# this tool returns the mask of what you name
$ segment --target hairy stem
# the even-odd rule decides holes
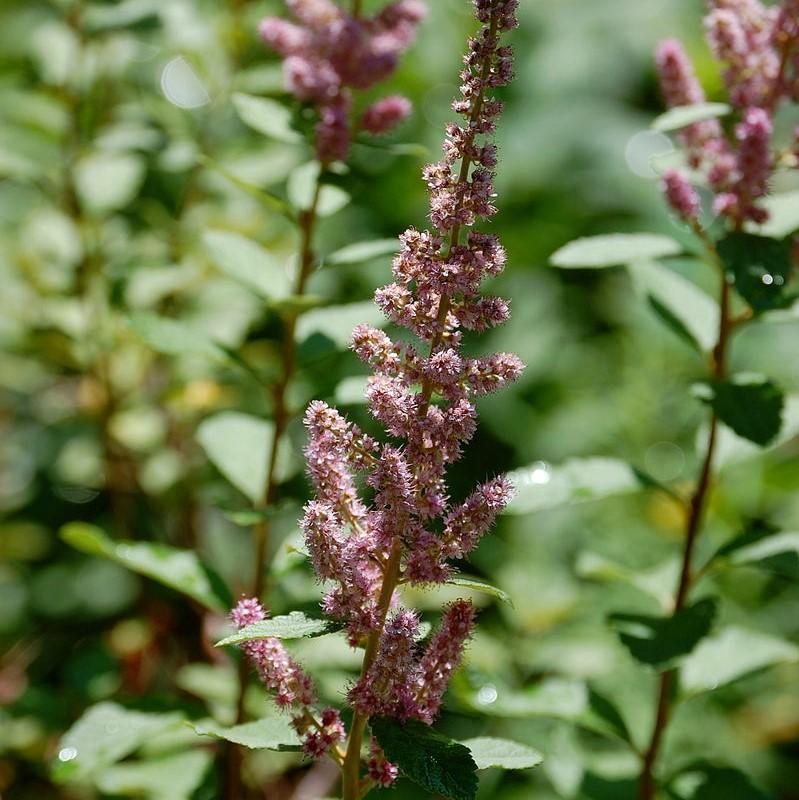
[[[711,416],[706,450],[697,484],[689,504],[680,576],[675,596],[673,614],[677,614],[685,607],[689,592],[694,582],[692,567],[696,542],[700,533],[713,477],[712,466],[717,441],[719,421],[714,412]],[[661,674],[658,682],[655,721],[648,746],[642,755],[642,766],[638,788],[638,800],[653,800],[656,792],[655,771],[664,735],[670,720],[673,704],[673,691],[677,674],[677,669],[669,669]],[[695,231],[705,246],[709,259],[719,271],[721,280],[719,332],[717,342],[713,352],[713,376],[718,380],[725,379],[727,354],[732,327],[730,317],[730,288],[723,265],[714,244],[697,224]]]
[[[272,389],[273,413],[273,434],[267,455],[267,474],[261,497],[256,509],[265,513],[277,500],[277,488],[276,465],[281,445],[291,417],[288,401],[288,391],[296,368],[296,313],[289,311],[284,326],[281,354],[280,377]],[[318,219],[318,205],[321,192],[323,171],[319,172],[310,207],[300,215],[300,263],[294,288],[295,297],[303,297],[315,263],[313,239]],[[270,538],[270,521],[264,516],[254,527],[255,550],[254,577],[251,595],[260,599],[264,589],[265,566]],[[228,759],[226,800],[239,800],[241,785],[241,768],[242,752],[238,746],[231,744]],[[245,720],[245,695],[247,686],[248,670],[246,659],[241,658],[238,672],[238,692],[236,712],[236,725]]]

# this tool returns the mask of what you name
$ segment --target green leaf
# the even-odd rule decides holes
[[[165,544],[148,542],[118,541],[112,540],[100,529],[87,523],[74,522],[63,526],[59,534],[65,542],[79,551],[111,560],[132,571],[150,578],[190,597],[209,609],[220,611],[229,609],[232,603],[230,594],[219,576],[202,563],[195,552],[177,549]]]
[[[734,768],[716,766],[703,761],[682,770],[677,778],[671,781],[670,789],[677,800],[774,800],[771,796],[764,793],[752,783],[749,777]],[[681,784],[686,782],[691,788],[685,794],[681,789]]]
[[[397,765],[403,775],[429,792],[441,795],[452,800],[475,800],[478,785],[475,762],[468,747],[445,736],[416,720],[401,724],[392,719],[378,718],[370,722],[372,732],[385,753],[387,759]]]
[[[657,262],[645,259],[636,261],[628,266],[631,278],[637,291],[646,298],[652,308],[665,324],[697,350],[708,352],[715,346],[718,334],[719,311],[717,302],[694,284],[671,269]]]
[[[552,265],[561,268],[601,268],[627,264],[643,259],[653,259],[681,254],[683,247],[672,238],[660,235],[659,234],[613,234],[577,239],[556,252],[550,259]]]
[[[661,132],[669,132],[679,130],[695,123],[724,116],[731,112],[731,107],[723,103],[698,103],[690,105],[675,107],[657,117],[650,126],[653,130]]]
[[[289,176],[287,189],[289,200],[294,208],[300,211],[307,211],[312,206],[321,170],[319,161],[311,161],[296,168]],[[339,187],[326,184],[320,187],[316,210],[317,215],[321,217],[330,216],[345,207],[350,201],[350,195]]]
[[[347,246],[327,256],[324,260],[327,265],[357,264],[369,261],[384,255],[397,253],[401,245],[397,238],[366,241]]]
[[[340,348],[348,348],[350,343],[352,332],[356,325],[363,323],[379,327],[386,323],[385,318],[377,307],[370,301],[315,309],[304,314],[298,321],[296,329],[296,335],[297,341],[301,342],[313,335],[318,333],[324,336]]]
[[[605,732],[628,743],[633,742],[628,726],[615,705],[603,695],[593,690],[589,690],[589,709],[579,718],[580,724],[590,729]]]
[[[633,469],[625,462],[616,459],[597,457],[581,459],[573,459],[553,468],[543,462],[537,462],[529,467],[509,473],[508,477],[516,488],[516,493],[504,512],[511,514],[525,514],[567,504],[596,500],[613,495],[630,493],[641,489],[641,484]]]
[[[285,298],[291,294],[291,280],[286,270],[265,249],[255,242],[239,234],[227,231],[214,230],[203,233],[203,241],[213,262],[224,272],[238,282],[254,290],[268,300]]]
[[[277,140],[291,143],[302,141],[302,136],[291,127],[292,114],[290,110],[273,99],[258,97],[238,92],[232,98],[235,110],[242,121],[251,128],[265,135]]]
[[[470,751],[478,770],[497,767],[508,770],[519,770],[534,767],[543,762],[543,756],[539,752],[530,747],[511,740],[489,737],[475,737],[462,742]]]
[[[748,378],[742,375],[737,381],[714,382],[711,386],[712,395],[707,401],[722,422],[740,436],[762,446],[768,445],[779,433],[782,425],[783,395],[779,388],[770,381],[758,377]]]
[[[637,661],[659,667],[663,667],[672,663],[677,659],[690,653],[703,638],[710,632],[716,615],[717,605],[713,598],[706,598],[669,617],[658,617],[646,615],[619,613],[611,614],[609,620],[619,631],[620,639]]]
[[[301,743],[300,738],[291,725],[289,716],[272,716],[255,721],[230,727],[221,726],[213,722],[204,722],[191,725],[199,736],[207,736],[228,741],[253,749],[264,749],[280,751],[289,750],[299,750]]]
[[[728,551],[730,562],[736,565],[751,565],[774,573],[793,581],[799,581],[799,532],[780,532],[745,544],[741,543],[733,552]]]
[[[268,638],[289,639],[297,639],[322,636],[339,631],[342,627],[341,623],[325,619],[312,618],[301,612],[295,611],[287,615],[280,616],[254,623],[240,630],[216,643],[217,647],[240,644],[240,643]]]
[[[102,792],[114,795],[145,796],[150,800],[189,800],[202,783],[205,775],[212,761],[212,755],[210,751],[197,749],[158,758],[119,764],[103,771],[97,776],[96,785]]]
[[[178,713],[162,714],[131,711],[111,702],[104,702],[89,708],[79,720],[65,733],[60,742],[57,755],[52,767],[52,778],[59,783],[82,780],[115,763],[133,752],[152,736],[179,723],[182,716]]]
[[[196,437],[209,459],[230,482],[255,504],[260,502],[266,482],[269,452],[272,445],[274,428],[271,422],[238,412],[228,411],[217,414],[203,421],[198,428]]]
[[[455,576],[446,581],[447,584],[486,594],[491,596],[507,604],[512,608],[513,604],[512,600],[509,594],[503,590],[495,586],[480,579],[466,576]]]
[[[726,268],[727,274],[737,291],[756,313],[786,307],[796,298],[785,291],[793,271],[790,240],[778,240],[749,233],[732,232],[717,244],[719,254]]]
[[[681,664],[680,680],[682,688],[689,693],[710,691],[750,673],[780,663],[794,663],[799,661],[799,647],[785,640],[763,633],[734,626],[730,626],[705,639],[696,648]]]
[[[101,215],[124,209],[136,197],[145,175],[145,162],[141,157],[131,154],[101,152],[83,158],[76,165],[74,178],[77,193],[83,208],[90,214]]]
[[[227,360],[227,355],[223,349],[200,331],[173,319],[144,312],[137,312],[130,316],[129,323],[133,331],[145,341],[156,352],[168,355],[198,354],[217,360]]]
[[[761,236],[773,239],[783,239],[799,229],[799,189],[793,191],[771,195],[762,199],[759,204],[768,211],[769,216],[766,222],[760,225],[751,223],[747,226],[748,230]]]

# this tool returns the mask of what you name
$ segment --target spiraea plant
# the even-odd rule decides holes
[[[343,798],[357,800],[376,786],[388,787],[402,774],[430,792],[457,799],[476,796],[476,768],[495,764],[487,750],[503,751],[503,742],[475,740],[470,747],[450,740],[429,727],[437,717],[448,682],[458,666],[475,621],[475,607],[462,598],[447,606],[437,630],[426,640],[417,611],[402,607],[401,586],[458,583],[453,563],[473,551],[510,498],[512,489],[505,477],[482,483],[462,502],[449,497],[445,474],[476,430],[475,398],[500,389],[519,376],[523,364],[510,353],[471,358],[462,353],[462,336],[502,324],[510,314],[506,301],[480,293],[483,280],[502,271],[506,255],[496,236],[476,231],[473,226],[495,214],[493,176],[498,154],[491,140],[502,107],[494,92],[512,80],[512,53],[501,37],[516,26],[516,0],[474,0],[480,32],[468,42],[460,96],[452,108],[464,121],[448,125],[443,159],[423,171],[430,195],[431,231],[406,230],[393,265],[394,281],[376,292],[375,301],[390,322],[413,333],[420,344],[397,340],[370,325],[359,325],[352,334],[352,349],[374,371],[368,382],[367,401],[372,417],[383,426],[390,440],[380,442],[321,401],[313,401],[304,416],[309,438],[305,454],[316,497],[306,507],[301,526],[316,576],[329,587],[322,603],[325,620],[312,620],[300,614],[270,619],[257,597],[240,600],[232,615],[239,632],[226,641],[240,644],[278,705],[291,715],[292,724],[308,756],[331,758],[341,769]],[[342,626],[351,647],[363,647],[362,673],[346,694],[351,716],[347,725],[337,708],[320,708],[312,680],[286,649],[280,639],[330,631]],[[289,59],[306,59],[287,66],[292,79],[306,85],[322,79],[327,65],[313,59],[326,48],[305,50],[305,39],[271,22],[262,29],[268,37],[280,37]],[[322,102],[319,145],[324,151],[329,140],[326,119],[328,98],[341,102],[333,91]],[[536,752],[505,742],[521,753],[518,765],[531,766],[539,761]]]
[[[790,283],[795,266],[794,232],[799,228],[799,214],[795,194],[775,191],[796,167],[796,136],[784,130],[781,109],[797,100],[799,88],[799,4],[791,0],[767,6],[756,0],[710,0],[705,20],[706,37],[721,71],[728,102],[708,103],[688,56],[678,40],[667,40],[657,47],[656,60],[662,94],[670,110],[655,121],[655,130],[675,133],[681,148],[681,164],[662,171],[662,187],[666,200],[685,236],[685,245],[671,237],[649,234],[621,234],[576,240],[553,255],[553,265],[565,268],[606,267],[626,264],[658,317],[705,358],[705,375],[695,388],[696,398],[708,406],[708,419],[698,435],[696,480],[690,488],[664,485],[639,472],[644,483],[679,505],[684,518],[682,547],[675,586],[661,616],[633,613],[614,613],[610,619],[633,658],[655,671],[656,685],[650,733],[640,744],[631,740],[625,726],[615,728],[641,758],[636,792],[639,800],[685,795],[693,785],[697,797],[766,797],[736,765],[674,759],[667,750],[669,725],[680,705],[698,692],[733,680],[754,668],[753,655],[763,652],[762,634],[731,628],[715,629],[722,613],[714,579],[731,566],[744,564],[773,570],[780,554],[792,549],[792,538],[765,524],[751,524],[721,544],[703,540],[719,470],[728,450],[773,446],[795,435],[787,419],[783,422],[784,397],[779,387],[765,376],[735,371],[733,340],[751,321],[767,321],[796,299]],[[709,269],[718,287],[716,303],[662,262],[687,250],[697,256],[695,283],[707,282],[703,270]]]

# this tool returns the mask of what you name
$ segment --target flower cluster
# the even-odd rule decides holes
[[[715,194],[714,210],[739,227],[746,221],[765,222],[768,213],[757,203],[768,193],[770,177],[774,169],[771,148],[774,113],[782,100],[799,98],[799,3],[795,0],[785,0],[778,6],[765,6],[758,0],[709,0],[709,9],[705,21],[707,36],[715,57],[724,67],[723,76],[731,103],[739,118],[729,137],[715,118],[688,125],[680,135],[691,167],[702,171]],[[669,107],[699,104],[705,102],[705,95],[679,42],[670,39],[659,46],[656,57],[663,97]],[[684,176],[671,172],[664,177],[664,189],[668,202],[683,219],[695,221],[698,205],[696,194]]]
[[[396,68],[399,57],[413,41],[418,25],[427,11],[421,0],[397,0],[372,17],[353,16],[329,0],[286,0],[287,7],[297,22],[293,23],[277,17],[268,17],[261,22],[260,35],[264,42],[282,56],[287,89],[301,101],[313,104],[318,114],[316,147],[319,160],[324,163],[345,159],[354,132],[362,129],[377,135],[389,131],[411,112],[409,100],[399,96],[386,97],[373,103],[356,119],[352,119],[353,90],[366,90],[386,79]]]
[[[363,674],[347,695],[358,719],[379,715],[432,723],[473,628],[476,613],[471,603],[460,599],[446,608],[438,630],[424,643],[417,613],[402,607],[396,589],[403,584],[445,583],[453,574],[452,562],[471,554],[509,500],[513,489],[506,478],[494,478],[477,486],[464,500],[450,499],[445,473],[476,429],[475,398],[499,390],[520,376],[523,366],[516,356],[505,353],[470,358],[462,352],[463,334],[499,325],[509,317],[508,303],[480,293],[483,280],[502,271],[507,257],[496,236],[471,230],[472,225],[495,214],[493,178],[498,153],[489,139],[502,108],[492,91],[512,80],[511,49],[500,45],[500,35],[516,26],[517,0],[473,0],[483,26],[465,54],[460,97],[452,105],[464,121],[448,126],[442,160],[423,171],[430,193],[431,231],[406,230],[393,265],[394,281],[376,292],[376,302],[390,321],[413,332],[420,343],[401,342],[368,325],[357,325],[352,338],[353,351],[374,371],[368,381],[367,400],[372,417],[382,425],[391,440],[382,442],[368,435],[323,401],[311,402],[304,419],[309,436],[305,454],[316,497],[305,506],[301,527],[316,575],[330,587],[322,603],[325,613],[344,622],[351,646],[366,645]],[[259,643],[249,651],[267,685],[285,693],[287,702],[313,703],[312,692],[291,660],[273,646]],[[398,774],[373,741],[367,766],[371,781],[388,786]],[[330,746],[327,739],[316,736],[305,744],[307,753]],[[268,647],[276,660],[270,665],[260,663]],[[239,609],[251,609],[255,601],[241,601]],[[329,729],[323,718],[315,733]],[[243,620],[243,611],[236,610],[236,622]]]

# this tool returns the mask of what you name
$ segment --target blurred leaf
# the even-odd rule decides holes
[[[651,260],[637,260],[629,265],[629,271],[636,290],[646,297],[652,308],[665,324],[697,350],[708,352],[714,347],[718,336],[719,309],[717,302],[691,282],[668,267]]]
[[[779,388],[770,381],[755,377],[741,376],[731,381],[713,382],[711,386],[712,395],[707,401],[722,422],[739,435],[761,446],[767,446],[779,433],[782,425],[783,395]]]
[[[552,255],[550,261],[553,266],[564,268],[601,268],[627,264],[644,259],[653,259],[681,254],[683,248],[679,243],[669,237],[653,234],[610,234],[578,239],[568,244]]]
[[[515,495],[504,511],[508,514],[523,514],[567,504],[595,500],[618,494],[623,494],[640,490],[641,484],[634,471],[627,463],[616,459],[595,457],[580,459],[572,459],[558,466],[550,467],[542,462],[538,462],[526,468],[509,473],[508,477],[516,488]]]
[[[285,269],[276,261],[272,255],[257,243],[239,234],[227,231],[211,230],[203,233],[203,241],[213,262],[224,272],[235,280],[252,289],[266,299],[286,298],[291,292],[291,280]]]
[[[199,736],[208,736],[232,742],[253,749],[264,749],[281,751],[286,750],[300,750],[301,741],[298,735],[291,725],[290,718],[286,716],[274,716],[230,727],[224,727],[212,722],[203,722],[191,725]]]
[[[447,584],[483,593],[493,597],[507,604],[512,608],[513,604],[512,600],[509,594],[503,590],[495,586],[480,579],[466,576],[455,576],[446,581]]]
[[[186,325],[177,320],[144,312],[132,313],[129,319],[131,328],[155,351],[167,355],[199,354],[218,360],[227,360],[228,356],[223,348],[195,328]]]
[[[126,795],[139,797],[144,795],[152,800],[189,800],[201,784],[212,761],[212,755],[208,750],[196,750],[173,754],[157,758],[120,764],[104,770],[97,776],[96,783],[101,792],[117,795]]]
[[[94,31],[115,28],[129,28],[144,22],[150,22],[157,23],[159,11],[161,6],[160,0],[122,0],[112,5],[89,4],[84,15],[84,21],[87,28]]]
[[[799,228],[799,191],[768,195],[759,202],[760,206],[767,210],[769,215],[767,221],[759,225],[751,223],[746,227],[760,236],[779,240],[788,236]]]
[[[689,693],[710,691],[750,673],[775,664],[788,662],[793,663],[799,661],[799,647],[785,640],[756,631],[730,626],[705,639],[696,648],[681,664],[680,680],[682,688]]]
[[[316,333],[321,334],[343,349],[349,347],[352,331],[358,324],[368,324],[380,327],[386,323],[385,318],[377,307],[371,302],[363,302],[343,305],[326,307],[312,310],[304,314],[298,321],[296,331],[297,340],[301,342]]]
[[[584,682],[562,678],[545,678],[532,687],[519,691],[508,687],[491,684],[474,687],[461,685],[455,677],[451,688],[467,706],[485,715],[518,719],[537,717],[549,717],[574,721],[584,716],[589,708],[589,696]]]
[[[241,120],[247,125],[258,132],[277,140],[287,142],[297,142],[302,141],[302,136],[291,127],[292,114],[289,109],[272,99],[235,92],[232,98],[234,107]]]
[[[710,632],[716,616],[717,602],[712,598],[706,598],[668,617],[658,617],[646,615],[619,613],[611,614],[609,618],[612,625],[618,630],[620,639],[634,657],[640,662],[658,667],[663,667],[690,653],[703,638]]]
[[[321,167],[318,161],[311,161],[294,169],[289,177],[287,190],[289,199],[293,207],[300,211],[307,211],[313,204],[321,171]],[[316,214],[321,217],[331,216],[346,206],[351,199],[348,193],[336,186],[322,183],[319,187],[319,195],[316,206]]]
[[[65,733],[60,742],[57,756],[52,767],[52,778],[59,783],[82,780],[115,763],[133,752],[151,736],[179,723],[182,716],[178,713],[145,713],[128,710],[114,703],[104,702],[89,708],[79,720]]]
[[[735,769],[717,766],[703,762],[681,770],[679,777],[671,782],[670,789],[675,790],[676,800],[774,800],[771,796],[764,793],[753,784],[749,777]],[[679,790],[679,785],[686,777],[690,778],[690,784],[693,790],[686,793]],[[697,786],[696,782],[697,778],[701,781]]]
[[[64,23],[50,19],[42,22],[35,27],[30,45],[32,55],[42,79],[46,83],[57,86],[64,86],[73,81],[80,64],[81,54],[81,44],[77,33]]]
[[[607,698],[594,690],[589,690],[589,706],[587,710],[580,718],[580,723],[585,727],[599,731],[604,731],[628,743],[632,743],[632,738],[626,722],[615,705]]]
[[[347,246],[325,257],[324,262],[329,265],[356,264],[365,262],[384,255],[397,253],[400,248],[400,243],[397,238],[361,242]]]
[[[268,638],[293,639],[322,636],[339,631],[342,627],[341,623],[325,619],[312,618],[301,612],[293,611],[287,615],[275,617],[251,624],[216,643],[216,647],[231,645]]]
[[[75,179],[76,189],[83,208],[91,214],[101,215],[124,209],[136,197],[145,175],[145,162],[141,157],[131,154],[101,152],[83,157],[75,166]]]
[[[404,724],[386,718],[377,718],[370,721],[372,732],[385,753],[387,759],[398,766],[401,773],[427,791],[455,800],[475,800],[478,785],[476,771],[477,767],[468,748],[417,721],[410,721]]]
[[[209,459],[230,482],[255,504],[259,503],[264,491],[268,467],[268,455],[272,446],[274,425],[270,421],[233,411],[226,411],[204,420],[197,429],[196,437]]]
[[[210,610],[227,611],[233,603],[230,594],[219,576],[201,562],[195,552],[177,549],[161,543],[118,541],[109,539],[101,529],[86,523],[74,522],[66,525],[60,531],[61,538],[69,545],[82,552],[109,559],[135,572],[151,578],[192,598]]]
[[[799,532],[780,532],[748,542],[738,540],[738,545],[732,549],[730,545],[726,550],[722,549],[723,554],[728,556],[731,563],[738,565],[751,565],[774,573],[793,581],[799,581]]]
[[[461,742],[470,751],[478,770],[496,767],[508,770],[519,770],[534,767],[542,763],[543,757],[539,752],[527,746],[514,741],[490,737],[476,737]]]
[[[691,105],[675,107],[657,117],[650,126],[654,131],[667,132],[676,131],[698,122],[721,117],[730,113],[732,109],[729,105],[722,103],[699,103]]]
[[[737,291],[756,313],[784,307],[791,304],[796,296],[787,293],[786,288],[792,273],[791,245],[789,240],[779,240],[742,232],[732,232],[717,244],[719,254],[725,266],[729,277]]]

